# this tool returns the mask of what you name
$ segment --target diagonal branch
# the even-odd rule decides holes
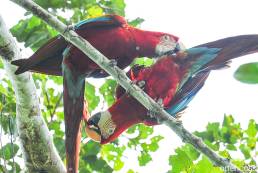
[[[192,144],[195,148],[204,154],[216,165],[225,168],[231,172],[241,172],[237,167],[232,164],[229,160],[219,156],[204,144],[201,139],[192,134],[184,128],[182,124],[178,122],[164,110],[156,103],[145,93],[137,86],[133,84],[123,71],[116,66],[113,66],[107,58],[97,50],[88,42],[71,30],[68,30],[68,27],[53,16],[45,10],[30,0],[10,0],[21,6],[35,15],[39,17],[62,34],[62,36],[70,42],[77,47],[96,63],[103,69],[113,76],[113,78],[131,94],[135,98],[143,105],[149,110],[157,113],[157,118],[163,120],[165,124],[169,126],[184,142]]]
[[[63,173],[65,172],[65,168],[61,159],[53,143],[51,135],[45,122],[41,114],[39,106],[38,98],[36,94],[36,89],[31,75],[28,73],[23,74],[18,76],[13,73],[17,69],[10,64],[10,60],[15,59],[21,58],[21,54],[19,49],[14,39],[6,27],[0,14],[0,55],[3,59],[4,67],[10,79],[15,91],[16,99],[16,119],[19,137],[20,145],[24,159],[26,167],[28,170],[28,172],[36,172]]]

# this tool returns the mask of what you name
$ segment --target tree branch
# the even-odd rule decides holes
[[[16,44],[15,40],[7,29],[5,23],[0,15],[0,56],[2,56],[3,60],[4,67],[10,79],[15,91],[16,99],[16,121],[18,130],[20,145],[24,159],[26,167],[29,172],[41,172],[39,171],[54,173],[62,173],[66,172],[65,168],[61,159],[58,154],[53,142],[51,135],[45,122],[41,114],[39,106],[39,99],[36,94],[36,89],[30,73],[25,73],[21,75],[15,75],[14,72],[16,69],[16,67],[12,66],[9,61],[13,59],[17,59],[21,58],[21,54],[19,49]]]
[[[45,10],[30,0],[11,0],[42,19],[48,24],[57,30],[67,40],[77,47],[96,63],[103,69],[107,72],[123,87],[135,98],[150,111],[156,112],[157,118],[161,120],[173,130],[184,142],[192,144],[195,148],[204,154],[216,165],[225,168],[231,172],[241,172],[237,167],[232,164],[229,160],[221,157],[214,152],[203,143],[201,139],[192,134],[184,128],[182,124],[177,121],[162,108],[152,99],[137,86],[133,84],[123,71],[116,66],[112,65],[108,59],[85,40],[73,31],[68,29],[68,27],[60,21]]]

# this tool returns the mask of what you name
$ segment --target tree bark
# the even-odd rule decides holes
[[[23,157],[26,165],[27,172],[34,172],[32,173],[43,171],[41,172],[58,173],[62,173],[66,172],[65,167],[53,143],[52,137],[44,120],[41,114],[39,106],[39,99],[36,93],[36,89],[31,75],[30,73],[25,73],[21,75],[15,75],[14,73],[17,68],[10,64],[10,60],[21,58],[21,54],[19,49],[14,39],[11,34],[8,30],[1,16],[0,17],[0,55],[2,58],[5,70],[13,85],[16,97],[16,120],[18,131],[18,135]]]
[[[215,165],[225,168],[231,172],[241,172],[236,166],[232,164],[229,160],[222,157],[217,154],[204,144],[202,140],[191,133],[183,127],[183,125],[170,115],[152,99],[137,86],[133,84],[123,71],[116,66],[115,66],[102,54],[92,46],[89,42],[85,40],[73,31],[68,29],[69,28],[55,17],[39,6],[31,0],[10,0],[12,1],[29,11],[43,20],[48,24],[58,31],[61,35],[78,48],[103,69],[107,72],[123,87],[135,98],[143,105],[149,110],[156,113],[156,118],[163,121],[167,125],[185,142],[190,144],[194,146],[198,150],[208,157]]]

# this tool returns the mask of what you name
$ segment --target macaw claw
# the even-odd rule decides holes
[[[111,59],[109,62],[109,64],[112,68],[113,67],[117,65],[117,61],[115,59]]]
[[[72,30],[75,30],[75,26],[73,25],[68,25],[65,30],[64,33],[68,32]]]
[[[146,82],[144,80],[140,80],[142,81],[137,82],[137,85],[142,89],[144,89]]]
[[[158,105],[162,107],[163,108],[164,107],[163,100],[162,98],[158,98],[160,99],[156,99],[158,100],[156,101]]]

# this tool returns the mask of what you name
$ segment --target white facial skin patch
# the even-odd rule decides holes
[[[155,49],[156,54],[161,55],[162,55],[170,51],[175,49],[177,45],[177,42],[172,38],[168,35],[163,35],[160,39],[159,45],[158,43]]]
[[[98,127],[100,128],[101,136],[105,139],[106,139],[113,134],[116,128],[116,126],[114,122],[113,122],[111,118],[111,113],[110,115],[109,111],[105,111],[101,113],[101,117],[98,123]]]

